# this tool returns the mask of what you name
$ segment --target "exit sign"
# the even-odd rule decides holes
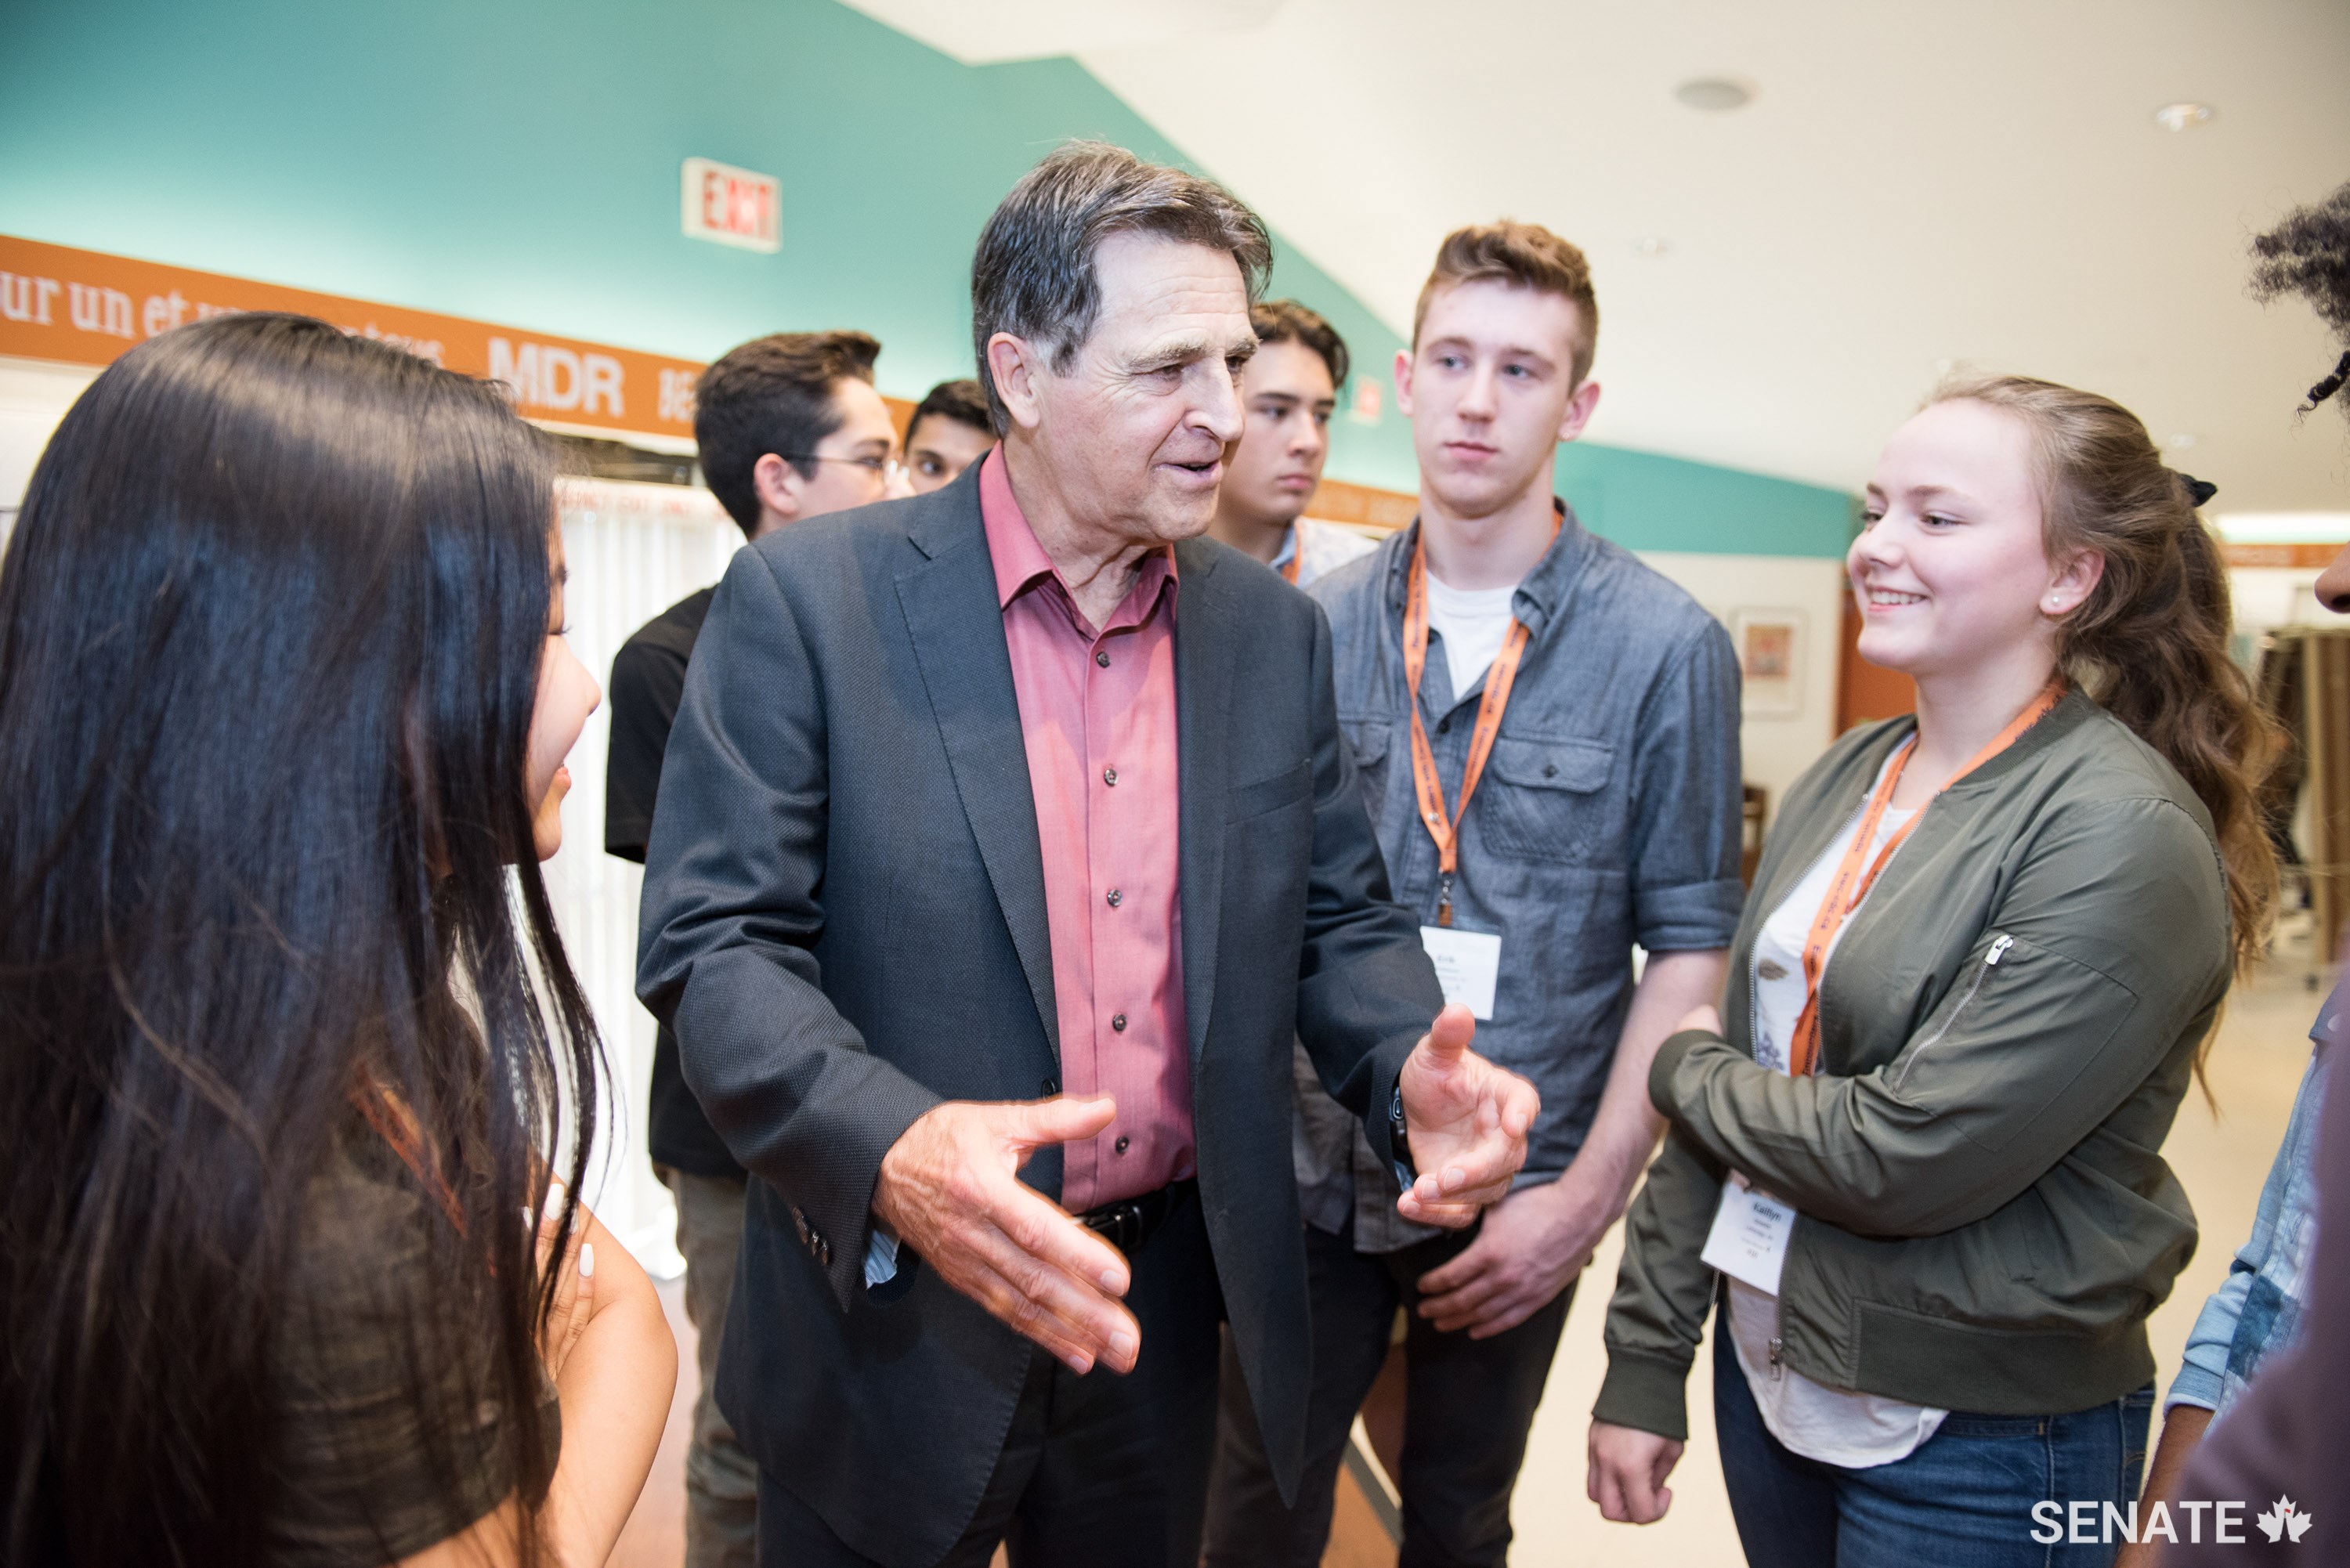
[[[682,164],[682,227],[687,236],[766,253],[779,251],[779,184],[775,178],[700,158],[687,158]]]

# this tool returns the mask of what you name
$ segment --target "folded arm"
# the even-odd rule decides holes
[[[2211,844],[2189,816],[2168,801],[2133,800],[2066,812],[2045,826],[1941,1003],[1888,1063],[1863,1075],[1794,1078],[1761,1066],[1717,1037],[1687,1032],[1666,1042],[1650,1071],[1650,1098],[1694,1146],[1814,1217],[1864,1235],[1935,1235],[1983,1219],[2031,1187],[2129,1097],[2169,1055],[2207,1026],[2229,978],[2226,903]]]

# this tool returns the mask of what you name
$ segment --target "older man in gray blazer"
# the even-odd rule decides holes
[[[1000,1541],[1018,1563],[1195,1564],[1216,1408],[1218,1323],[1228,1319],[1275,1472],[1295,1486],[1310,1359],[1301,1224],[1289,1159],[1292,1037],[1406,1178],[1402,1213],[1460,1227],[1506,1191],[1538,1102],[1532,1087],[1472,1053],[1466,1010],[1446,1009],[1412,918],[1394,906],[1335,717],[1328,627],[1312,603],[1251,560],[1201,537],[1213,510],[1270,243],[1256,218],[1217,185],[1105,146],[1076,144],[1048,157],[1010,192],[982,234],[973,270],[974,341],[1003,445],[948,490],[804,524],[745,548],[716,593],[668,750],[647,862],[639,989],[679,1036],[685,1076],[754,1182],[721,1363],[719,1401],[761,1469],[761,1561],[803,1565],[983,1563]]]

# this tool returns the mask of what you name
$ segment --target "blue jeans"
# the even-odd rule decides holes
[[[2112,1501],[2126,1510],[2138,1497],[2154,1396],[2153,1386],[2087,1410],[2040,1417],[1951,1413],[1933,1437],[1903,1459],[1877,1467],[1852,1469],[1800,1457],[1781,1445],[1765,1427],[1732,1345],[1725,1314],[1717,1314],[1714,1394],[1717,1437],[1730,1500],[1750,1568],[2109,1568],[2121,1543],[2076,1544],[2034,1541],[2036,1502]]]

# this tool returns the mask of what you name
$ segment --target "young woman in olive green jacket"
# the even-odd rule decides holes
[[[1611,1363],[1592,1425],[1590,1492],[1610,1519],[1661,1518],[1685,1430],[1683,1384],[1716,1301],[1715,1405],[1727,1485],[1750,1563],[1784,1565],[2107,1563],[2116,1545],[2074,1543],[2070,1504],[2136,1501],[2155,1375],[2144,1324],[2193,1251],[2197,1230],[2185,1193],[2158,1154],[2237,967],[2257,949],[2274,870],[2250,791],[2274,742],[2226,648],[2230,615],[2222,560],[2194,511],[2208,491],[2164,466],[2139,421],[2102,397],[2009,377],[1947,388],[1893,438],[1880,462],[1848,566],[1864,612],[1863,657],[1915,677],[1918,713],[1847,734],[1787,794],[1732,950],[1723,1020],[1703,1008],[1656,1055],[1649,1091],[1670,1132],[1633,1209],[1606,1335]]]

